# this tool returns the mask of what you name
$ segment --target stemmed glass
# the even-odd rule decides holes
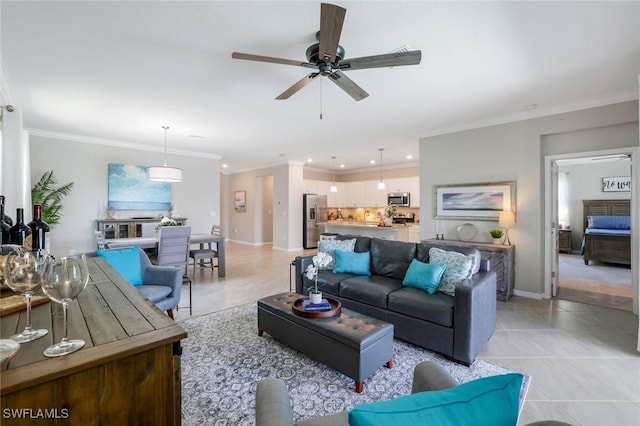
[[[27,305],[26,314],[26,328],[20,333],[12,336],[9,338],[19,343],[26,343],[41,338],[47,334],[49,330],[43,329],[33,329],[31,322],[31,300],[33,295],[41,286],[44,270],[48,262],[49,256],[47,251],[39,249],[33,251],[21,246],[11,246],[3,245],[2,251],[11,250],[7,256],[4,265],[4,281],[11,289],[25,296]]]
[[[83,254],[57,258],[53,258],[46,265],[42,286],[43,292],[52,300],[63,305],[63,322],[64,336],[60,342],[49,347],[44,351],[44,355],[48,357],[55,357],[65,355],[73,352],[83,347],[85,344],[84,340],[77,339],[73,340],[69,340],[68,335],[68,323],[67,316],[68,306],[71,301],[79,295],[82,290],[86,287],[89,277],[86,256]]]

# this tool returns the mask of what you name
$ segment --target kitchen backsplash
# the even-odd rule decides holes
[[[366,222],[375,222],[385,218],[384,209],[385,208],[371,207],[366,208],[362,207],[356,208],[327,208],[327,220],[329,221],[342,219],[347,220],[361,221],[365,220],[364,216],[366,213]],[[420,215],[420,208],[398,207],[395,216],[406,216],[413,212],[414,218],[414,223],[419,223]]]

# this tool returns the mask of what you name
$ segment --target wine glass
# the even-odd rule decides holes
[[[4,280],[6,285],[13,290],[24,295],[26,299],[26,328],[20,333],[9,337],[19,343],[26,343],[41,338],[47,334],[49,330],[43,329],[33,329],[31,322],[31,300],[33,295],[41,286],[44,271],[49,258],[47,250],[38,249],[33,251],[21,246],[11,246],[3,245],[3,251],[10,250],[9,254],[6,257],[3,269]]]
[[[86,287],[89,277],[86,256],[82,254],[58,258],[53,258],[46,265],[42,286],[43,292],[52,300],[63,305],[63,322],[64,336],[60,342],[49,347],[44,351],[44,355],[48,357],[55,357],[65,355],[73,352],[83,347],[85,344],[84,340],[77,339],[73,340],[69,340],[68,335],[68,326],[67,313],[69,303]]]

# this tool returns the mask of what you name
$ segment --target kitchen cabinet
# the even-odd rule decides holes
[[[420,208],[420,176],[410,177],[409,180],[410,204],[411,207]]]
[[[408,227],[408,241],[414,243],[419,243],[420,241],[420,229],[419,225],[415,225]]]
[[[320,194],[319,191],[319,182],[321,181],[307,179],[303,179],[303,193],[310,194]]]

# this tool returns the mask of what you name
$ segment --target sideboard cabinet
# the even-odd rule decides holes
[[[105,239],[122,238],[135,238],[144,236],[143,233],[143,229],[146,225],[153,227],[160,222],[160,218],[154,218],[136,219],[131,218],[127,219],[105,219],[97,220],[97,230],[102,232],[105,238]],[[187,222],[187,218],[172,218],[177,222],[179,226],[184,226]]]
[[[515,279],[515,245],[504,245],[476,242],[469,242],[454,240],[444,240],[428,239],[427,241],[431,243],[436,243],[444,246],[449,245],[468,246],[477,248],[481,255],[481,260],[489,260],[490,270],[496,272],[497,276],[497,300],[508,301],[513,294]]]

